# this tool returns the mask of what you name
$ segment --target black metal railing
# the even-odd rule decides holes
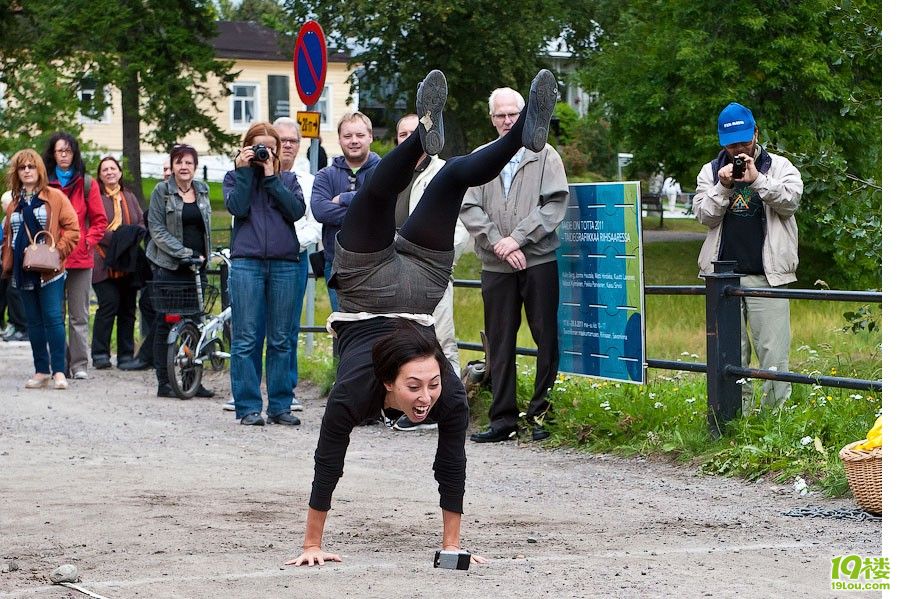
[[[785,371],[775,371],[741,367],[741,331],[742,323],[740,297],[782,298],[799,300],[840,301],[882,303],[881,292],[819,290],[740,287],[740,274],[734,272],[735,261],[716,261],[714,265],[714,272],[704,276],[705,285],[687,286],[644,286],[645,295],[690,295],[705,296],[707,351],[707,363],[654,359],[645,359],[647,368],[707,373],[707,419],[710,430],[714,435],[721,435],[722,426],[740,413],[742,389],[739,379],[758,379],[878,392],[882,391],[882,381],[834,376],[815,376]],[[227,286],[227,265],[221,264],[218,272],[211,271],[210,276],[220,276],[223,302],[229,297]],[[481,288],[481,280],[460,280],[453,281],[454,288]],[[474,351],[485,351],[481,343],[457,340],[459,349]],[[300,333],[326,333],[325,326],[300,326]],[[536,357],[538,351],[532,348],[516,347],[515,354]]]

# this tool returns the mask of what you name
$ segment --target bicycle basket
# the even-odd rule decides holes
[[[208,284],[202,284],[203,305],[202,310],[198,303],[195,283],[180,281],[150,281],[147,285],[150,292],[151,304],[156,312],[164,314],[192,315],[201,313],[206,314],[210,313],[214,307],[219,294],[218,288]]]

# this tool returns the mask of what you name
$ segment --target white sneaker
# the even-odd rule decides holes
[[[222,409],[228,411],[235,411],[235,407],[234,398],[232,397],[229,401],[223,404],[222,405]]]
[[[77,380],[84,380],[88,379],[88,374],[87,372],[83,370],[79,370],[74,373],[73,378]]]
[[[302,411],[303,409],[302,403],[301,403],[296,397],[292,399],[291,407],[291,411]]]

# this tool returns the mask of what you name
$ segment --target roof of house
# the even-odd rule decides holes
[[[272,29],[254,22],[240,21],[217,21],[218,32],[212,43],[216,57],[222,58],[273,61],[292,61],[296,36],[282,36]],[[328,61],[333,62],[348,62],[349,57],[333,48],[328,48]]]

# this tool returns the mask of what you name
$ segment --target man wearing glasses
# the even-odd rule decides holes
[[[476,252],[483,264],[482,283],[485,329],[489,350],[493,398],[488,429],[471,437],[474,442],[496,442],[514,438],[517,433],[519,412],[516,401],[516,341],[523,306],[538,353],[534,392],[525,416],[533,440],[538,441],[550,436],[542,425],[549,408],[548,393],[556,378],[559,360],[557,329],[557,312],[559,299],[558,272],[555,252],[560,243],[556,231],[565,214],[568,200],[568,186],[563,163],[558,153],[548,143],[539,153],[523,148],[516,153],[497,178],[482,186],[468,189],[459,216],[474,239]],[[526,105],[522,96],[510,87],[493,90],[488,102],[491,120],[500,137],[505,136],[513,127]],[[551,98],[540,99],[555,104],[556,94]]]
[[[696,194],[693,199],[693,212],[698,221],[709,228],[698,259],[701,274],[712,273],[714,260],[736,260],[735,272],[741,274],[740,284],[744,287],[778,287],[795,281],[798,262],[798,232],[795,215],[804,188],[800,173],[788,159],[768,152],[758,144],[758,129],[752,112],[741,104],[731,103],[722,110],[718,119],[718,136],[722,149],[715,159],[703,166],[697,178]],[[789,299],[742,297],[742,364],[746,367],[751,356],[747,331],[748,326],[761,369],[787,371],[790,345]],[[761,406],[780,407],[791,394],[790,382],[767,381],[763,384]],[[743,385],[743,413],[747,415],[754,406],[752,383]]]
[[[326,281],[330,278],[333,258],[335,236],[340,229],[346,212],[356,193],[380,159],[378,155],[370,151],[373,136],[371,120],[365,115],[358,111],[345,114],[338,123],[338,133],[342,156],[335,157],[332,164],[316,173],[311,198],[312,214],[322,225],[322,237],[325,253],[325,275]],[[332,311],[338,311],[338,299],[335,290],[328,288]]]

